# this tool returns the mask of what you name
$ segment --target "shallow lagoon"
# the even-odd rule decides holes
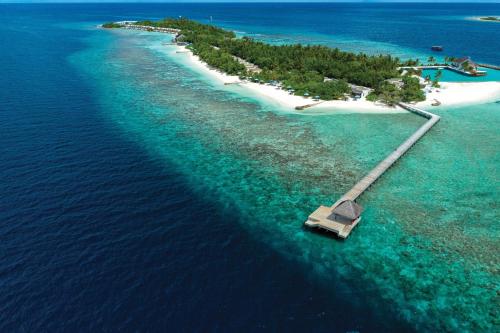
[[[108,20],[185,15],[207,21],[207,12],[226,25],[250,33],[271,33],[278,43],[299,37],[333,46],[358,41],[352,49],[375,52],[400,48],[402,54],[426,54],[429,31],[457,31],[439,35],[480,61],[494,62],[499,38],[493,38],[487,49],[482,39],[500,33],[491,25],[457,20],[446,15],[451,10],[471,14],[495,10],[499,5],[383,5],[321,4],[296,21],[305,4],[284,8],[282,4],[233,6],[209,5],[105,5],[25,6],[1,12],[4,26],[0,38],[11,47],[2,50],[0,66],[9,79],[1,82],[0,130],[2,171],[0,271],[4,288],[0,326],[5,331],[26,330],[180,330],[202,331],[209,327],[231,330],[402,331],[440,331],[479,332],[498,331],[499,206],[498,103],[450,109],[434,108],[443,120],[360,200],[366,209],[362,222],[345,243],[301,228],[304,220],[319,204],[330,204],[424,121],[408,113],[378,115],[341,113],[317,116],[290,114],[249,96],[227,91],[165,56],[154,47],[165,37],[124,35],[96,30],[95,24]],[[425,21],[413,36],[403,32]],[[395,25],[401,28],[399,34],[386,34]],[[462,33],[471,38],[471,43],[464,46]],[[190,313],[200,313],[195,322]],[[310,20],[323,12],[321,20]]]
[[[495,299],[498,229],[496,225],[498,191],[495,181],[498,163],[496,122],[500,121],[496,102],[472,108],[433,109],[444,118],[421,142],[359,201],[367,207],[363,221],[346,243],[303,230],[302,222],[318,205],[331,203],[424,121],[411,114],[380,115],[344,114],[313,117],[275,112],[270,105],[231,93],[177,64],[153,46],[165,36],[115,32],[113,43],[89,50],[79,62],[96,81],[114,82],[99,89],[105,104],[113,106],[110,114],[126,133],[132,133],[151,153],[177,165],[178,170],[191,180],[193,188],[213,195],[219,203],[239,209],[241,226],[257,239],[268,244],[284,256],[301,264],[323,283],[343,281],[348,290],[362,292],[361,299],[375,306],[385,306],[420,329],[466,330],[493,329],[498,311]],[[106,66],[102,65],[102,53],[107,53]]]

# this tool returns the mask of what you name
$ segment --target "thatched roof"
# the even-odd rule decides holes
[[[353,201],[349,200],[346,200],[341,203],[337,206],[335,208],[332,213],[349,219],[354,220],[358,218],[363,210],[363,208],[359,205]]]

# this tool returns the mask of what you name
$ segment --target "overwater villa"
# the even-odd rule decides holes
[[[350,200],[347,200],[342,202],[337,206],[333,210],[331,214],[328,218],[335,221],[352,224],[358,219],[359,219],[363,209],[360,205],[355,202]]]
[[[343,200],[336,204],[331,208],[329,207],[321,206],[312,214],[309,217],[305,224],[310,227],[317,228],[332,232],[336,234],[341,238],[346,238],[354,227],[358,224],[361,219],[361,215],[363,208],[358,204],[352,200]]]
[[[452,69],[468,75],[477,76],[482,76],[487,75],[485,71],[478,70],[478,65],[472,61],[470,57],[461,57],[463,58],[458,58],[453,60],[452,63],[450,67]]]

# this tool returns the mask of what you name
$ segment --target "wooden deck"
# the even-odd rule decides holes
[[[483,76],[487,74],[485,71],[469,72],[466,71],[462,69],[454,67],[449,65],[444,64],[442,65],[433,65],[411,66],[406,66],[398,67],[398,69],[413,69],[417,70],[428,69],[446,69],[468,76]],[[493,68],[495,68],[495,66],[489,65],[484,66],[482,65],[476,64],[481,67]]]
[[[481,67],[497,70],[500,70],[500,66],[493,65],[487,64],[478,64],[480,63],[476,64]]]
[[[330,207],[321,206],[311,214],[305,224],[307,227],[317,228],[333,232],[341,238],[347,238],[352,230],[359,222],[361,217],[355,220],[351,223],[338,221],[332,219],[332,212],[339,204],[347,200],[355,201],[361,195],[401,157],[422,137],[440,120],[440,117],[431,113],[406,104],[400,103],[401,107],[411,112],[419,115],[429,120],[424,124],[404,142],[374,168],[363,178]]]

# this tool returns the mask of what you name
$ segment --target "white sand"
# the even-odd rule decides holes
[[[476,104],[498,100],[500,99],[500,82],[496,81],[490,82],[472,82],[462,83],[440,82],[440,88],[432,88],[430,92],[426,93],[427,100],[416,104],[418,107],[429,108],[435,100],[439,101],[443,107],[450,106],[461,106],[465,105]]]
[[[180,61],[191,68],[209,76],[214,84],[224,85],[228,89],[259,98],[263,98],[268,102],[273,103],[292,112],[312,114],[316,112],[323,114],[328,112],[351,112],[374,113],[387,113],[406,112],[405,110],[371,102],[364,99],[343,101],[324,101],[303,111],[296,110],[294,107],[318,103],[309,98],[292,95],[277,87],[240,80],[237,76],[231,76],[211,68],[183,46],[165,46],[171,55],[178,57]],[[439,101],[442,107],[483,103],[500,99],[500,82],[443,83],[439,89],[426,87],[428,91],[426,101],[415,104],[421,108],[431,109],[435,100]]]
[[[170,49],[170,54],[178,58],[186,65],[191,68],[206,75],[212,79],[214,84],[223,85],[228,89],[253,97],[261,98],[290,112],[305,113],[312,114],[312,111],[319,111],[323,114],[327,112],[350,112],[383,113],[397,113],[406,112],[405,110],[367,101],[363,99],[357,100],[341,101],[337,100],[333,101],[321,101],[319,104],[301,111],[294,108],[300,106],[319,103],[311,98],[307,98],[290,94],[286,91],[273,86],[240,80],[238,76],[231,76],[211,68],[205,63],[183,46],[163,46]]]

